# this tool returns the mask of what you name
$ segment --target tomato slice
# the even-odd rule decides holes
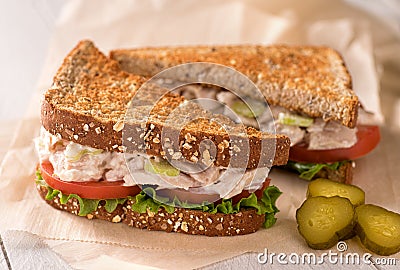
[[[378,144],[380,140],[380,134],[378,126],[372,126],[358,125],[357,128],[357,143],[349,148],[345,148],[325,150],[308,150],[306,144],[299,144],[294,146],[290,148],[289,159],[290,160],[298,162],[317,163],[329,163],[346,160],[354,160],[363,156],[364,156],[374,149]]]
[[[271,179],[267,178],[259,189],[254,192],[258,199],[261,199],[263,195],[264,190],[269,186]],[[232,203],[235,204],[239,202],[242,198],[246,198],[250,196],[251,194],[249,191],[245,190],[239,194],[232,197]]]
[[[187,202],[189,203],[200,204],[206,201],[212,203],[210,202],[214,202],[217,204],[221,202],[219,194],[199,194],[195,193],[182,189],[164,189],[156,191],[159,196],[167,197],[172,200],[176,197],[181,201]],[[249,197],[251,194],[249,191],[245,190],[231,198],[234,205],[241,200],[240,199]],[[260,188],[254,192],[259,200],[261,199],[264,190],[268,187],[270,183],[270,179],[268,177]]]
[[[76,194],[82,198],[91,199],[109,199],[124,198],[128,196],[134,196],[141,192],[141,188],[138,186],[123,186],[124,181],[101,181],[79,182],[71,182],[63,181],[58,178],[53,176],[54,170],[52,164],[49,162],[44,162],[40,164],[41,174],[46,183],[51,187],[60,191],[65,194]]]
[[[58,178],[53,176],[54,170],[52,164],[48,162],[44,162],[40,164],[41,174],[46,183],[53,188],[59,190],[65,194],[76,194],[82,198],[91,199],[107,199],[124,198],[128,196],[134,196],[141,192],[141,188],[138,186],[123,186],[124,181],[105,181],[75,182],[71,182],[63,181]],[[199,204],[205,201],[220,203],[221,201],[218,194],[197,194],[181,189],[164,189],[157,191],[158,196],[168,197],[172,199],[176,196],[178,198],[182,201]],[[234,205],[241,200],[240,199],[249,197],[251,193],[245,190],[231,198]],[[260,189],[255,191],[257,198],[261,199],[264,190],[269,186],[270,180],[271,179],[267,178]]]

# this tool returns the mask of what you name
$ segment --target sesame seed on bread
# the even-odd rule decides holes
[[[129,104],[134,96],[138,93],[138,89],[146,82],[145,78],[122,71],[116,61],[108,58],[96,48],[91,41],[81,41],[67,56],[54,78],[52,87],[45,93],[41,110],[41,121],[44,128],[51,133],[66,140],[108,151],[143,151],[150,155],[172,158],[177,157],[176,152],[181,157],[191,161],[208,155],[199,143],[207,139],[214,143],[216,150],[214,164],[218,166],[239,166],[245,158],[247,169],[266,166],[287,164],[290,143],[289,138],[283,135],[275,135],[259,131],[249,127],[244,128],[222,116],[209,113],[195,104],[191,103],[187,106],[180,106],[185,103],[184,97],[171,93],[166,94],[154,105],[148,105],[153,93],[165,93],[165,89],[155,86],[148,89],[146,93],[142,91],[138,94],[139,104],[130,111],[130,121],[124,123],[125,114]],[[172,151],[165,151],[160,134],[175,134],[185,116],[192,114],[198,117],[178,130],[177,142],[173,145],[180,147]],[[172,118],[173,122],[167,122],[172,111],[179,114]],[[126,139],[123,144],[122,130],[126,131]],[[223,127],[230,127],[229,134]],[[246,146],[247,139],[250,144]]]
[[[328,167],[325,167],[317,173],[314,177],[314,179],[320,178],[324,178],[343,183],[350,184],[352,183],[353,175],[353,171],[354,161],[350,161],[342,164],[337,170],[333,170]]]
[[[270,46],[248,45],[233,45],[231,46],[203,46],[139,48],[126,50],[124,49],[111,51],[110,57],[118,61],[124,71],[145,76],[152,76],[165,69],[180,64],[194,62],[212,62],[232,67],[250,78],[259,88],[270,104],[282,106],[293,111],[302,113],[311,117],[321,117],[327,120],[335,120],[352,129],[356,125],[359,103],[358,98],[352,89],[351,77],[339,53],[329,47],[274,45]],[[192,77],[184,77],[192,81],[197,75],[192,73]]]
[[[258,215],[255,209],[243,209],[238,213],[234,214],[210,213],[192,209],[176,208],[173,213],[169,213],[162,208],[156,213],[148,211],[147,213],[140,213],[132,211],[131,206],[134,202],[128,198],[124,204],[119,204],[113,212],[107,212],[104,206],[105,201],[100,201],[97,209],[91,213],[87,214],[85,218],[92,219],[100,219],[115,223],[121,222],[129,226],[142,229],[153,230],[210,236],[228,236],[249,234],[255,232],[261,228],[265,220],[265,215]],[[72,198],[63,205],[57,195],[52,200],[46,200],[47,189],[45,186],[37,185],[37,189],[42,199],[54,208],[74,214],[78,215],[80,207],[79,202],[76,198]]]

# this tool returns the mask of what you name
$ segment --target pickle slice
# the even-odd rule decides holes
[[[356,232],[354,231],[354,227],[353,230],[351,232],[344,236],[339,239],[341,241],[342,241],[346,240],[351,239],[356,236]]]
[[[356,223],[355,230],[361,241],[366,248],[380,255],[390,255],[400,251],[400,215],[375,205],[368,204],[366,205],[362,205],[356,208],[355,213]]]
[[[313,197],[320,196],[329,197],[338,196],[343,197],[349,199],[352,204],[356,207],[365,203],[365,192],[358,187],[353,185],[341,183],[326,179],[320,178],[311,182],[308,186],[307,197]]]
[[[296,213],[296,218],[299,231],[309,246],[314,249],[327,249],[335,245],[340,239],[352,233],[354,225],[354,211],[353,206],[349,200],[341,197],[336,196],[334,197],[313,197],[306,199]]]

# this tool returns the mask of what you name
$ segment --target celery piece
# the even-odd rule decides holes
[[[286,125],[297,126],[304,127],[308,127],[312,125],[313,123],[313,119],[311,118],[305,117],[298,115],[286,113],[279,113],[277,122]]]
[[[157,161],[153,159],[151,159],[147,162],[146,162],[144,167],[145,171],[156,174],[163,174],[170,177],[174,177],[179,175],[180,174],[180,170],[179,170],[171,165],[170,165],[168,161],[164,160]]]
[[[246,100],[246,103],[242,101],[238,100],[233,103],[231,107],[233,111],[242,116],[249,118],[255,118],[263,114],[266,108],[265,107],[263,103],[255,100]]]

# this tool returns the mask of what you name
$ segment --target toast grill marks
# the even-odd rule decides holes
[[[119,62],[123,70],[145,76],[151,76],[166,68],[179,64],[191,62],[211,62],[230,66],[243,73],[256,83],[270,104],[282,106],[291,110],[300,112],[313,117],[321,117],[327,120],[336,120],[348,127],[352,127],[356,125],[359,102],[357,97],[351,88],[351,78],[340,55],[332,49],[325,47],[299,46],[262,46],[240,45],[238,46],[206,46],[184,47],[167,47],[124,50],[116,50],[111,52],[111,57]]]
[[[60,136],[64,139],[96,148],[111,151],[123,152],[122,139],[123,119],[129,102],[143,83],[146,82],[144,78],[128,74],[120,70],[116,62],[107,58],[89,41],[81,41],[65,59],[63,64],[54,78],[54,85],[46,92],[42,105],[42,125],[51,133]],[[173,130],[175,126],[168,126],[162,121],[161,112],[166,114],[185,101],[182,97],[172,94],[165,95],[159,104],[153,108],[154,113],[147,119],[134,119],[130,130],[134,130],[134,135],[148,134],[145,144],[139,149],[139,145],[129,150],[145,150],[148,155],[167,156],[170,154],[165,153],[157,139],[163,128]],[[257,131],[251,128],[246,129],[250,142],[250,156],[247,168],[257,168],[259,160],[261,166],[271,166],[269,152],[275,150],[274,166],[287,163],[290,142],[286,136],[279,135],[275,136]],[[183,139],[200,142],[205,139],[209,139],[218,145],[229,139],[226,133],[221,132],[220,126],[210,124],[210,120],[199,120],[190,124],[181,131],[180,140],[176,145],[184,145]],[[225,166],[229,164],[230,155],[229,148],[217,155],[215,162],[216,166]],[[261,153],[262,157],[260,161],[260,147],[262,143],[269,146],[276,142],[276,148]],[[243,140],[247,138],[246,134],[237,133],[231,139]],[[190,160],[191,153],[181,147],[182,155]],[[142,138],[134,137],[132,141],[141,142]]]

